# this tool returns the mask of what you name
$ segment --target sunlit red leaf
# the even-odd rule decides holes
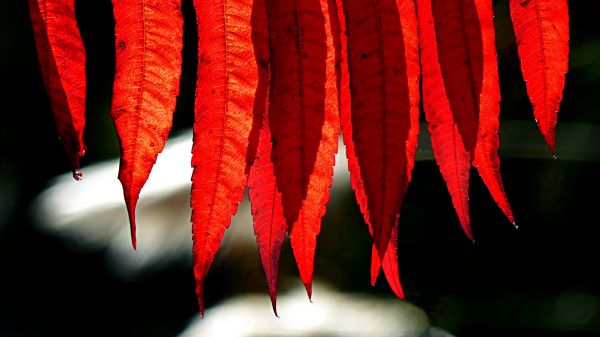
[[[252,0],[194,0],[198,25],[198,70],[192,165],[193,167],[191,201],[192,211],[194,271],[196,282],[196,291],[201,312],[203,313],[203,281],[214,258],[226,229],[230,224],[232,215],[236,213],[238,205],[242,198],[250,163],[254,160],[262,118],[259,114],[254,114],[254,104],[258,83],[258,73],[252,37]],[[264,105],[264,99],[256,103]]]
[[[254,230],[259,248],[260,257],[267,281],[273,308],[276,315],[276,295],[279,258],[287,227],[283,212],[281,195],[277,189],[271,158],[271,136],[267,120],[261,130],[259,143],[255,161],[253,165],[248,180],[249,194],[254,222]]]
[[[568,70],[569,38],[569,26],[568,5],[566,0],[510,0],[510,11],[518,47],[518,51],[521,61],[521,68],[538,126],[546,142],[554,154],[555,151],[555,130],[560,103],[565,82],[565,74]]]
[[[452,201],[462,227],[468,237],[473,241],[473,236],[471,232],[468,199],[468,185],[470,162],[470,156],[463,143],[460,131],[453,116],[450,103],[445,88],[443,74],[441,69],[431,0],[417,0],[417,8],[421,49],[423,105],[431,138],[434,155],[452,198]]]
[[[342,110],[342,121],[353,187],[363,214],[373,236],[376,256],[372,260],[372,283],[376,279],[385,250],[395,250],[395,244],[389,245],[392,229],[396,226],[402,202],[413,166],[418,130],[419,74],[417,29],[414,5],[411,1],[401,1],[383,0],[372,2],[344,0],[344,11],[346,15],[348,43],[347,47],[351,94],[351,113],[349,117],[346,111]],[[395,289],[396,294],[400,294],[401,290]]]
[[[432,0],[431,4],[436,37],[438,56],[437,60],[440,64],[441,74],[445,91],[449,101],[454,121],[457,127],[466,150],[470,152],[474,149],[478,129],[479,101],[481,93],[483,78],[483,64],[482,37],[480,23],[475,6],[475,0],[449,0],[439,1]]]
[[[499,108],[500,92],[498,78],[492,5],[491,0],[448,0],[446,1],[432,1],[432,10],[435,27],[439,61],[446,94],[449,100],[454,121],[458,128],[462,141],[478,169],[483,180],[497,203],[511,221],[515,222],[503,188],[499,168],[498,146]]]
[[[85,119],[86,81],[85,69],[86,57],[75,15],[75,7],[74,0],[30,0],[29,5],[38,55],[45,87],[50,97],[50,104],[61,141],[65,149],[76,179],[81,179],[80,166],[79,162],[85,151],[83,134]]]
[[[510,221],[514,223],[514,217],[504,190],[500,172],[500,160],[498,155],[499,141],[499,133],[500,91],[495,41],[492,0],[476,0],[475,4],[481,29],[483,62],[482,67],[482,78],[481,91],[477,100],[479,113],[478,117],[479,121],[477,140],[474,151],[472,152],[473,164],[477,168],[480,175],[495,201]]]
[[[181,0],[158,1],[146,0],[113,0],[113,8],[115,23],[116,66],[111,113],[121,145],[121,164],[119,173],[130,218],[132,242],[136,247],[136,236],[135,209],[139,194],[149,175],[158,155],[163,149],[170,130],[178,93],[182,59],[181,55],[183,31],[183,23],[181,9]]]
[[[281,194],[277,188],[273,164],[271,160],[271,134],[266,114],[268,84],[269,78],[268,68],[269,56],[269,41],[266,12],[264,0],[254,0],[252,17],[253,35],[253,40],[257,57],[259,75],[257,92],[255,100],[255,115],[263,115],[263,123],[261,128],[256,156],[248,177],[249,198],[251,203],[252,214],[254,219],[254,231],[259,249],[261,261],[267,282],[274,312],[277,316],[276,299],[279,258],[286,232],[288,228],[283,213]]]
[[[302,281],[310,298],[311,293],[316,237],[320,231],[321,219],[324,214],[332,181],[334,156],[337,151],[337,139],[339,132],[339,118],[335,66],[335,52],[328,13],[327,0],[285,1],[267,0],[271,41],[271,81],[269,117],[273,143],[272,156],[278,188],[281,192],[285,218],[289,227],[291,243]]]
[[[332,20],[332,27],[336,52],[336,68],[342,130],[346,144],[346,154],[351,175],[351,184],[361,211],[372,235],[372,231],[368,213],[368,206],[360,171],[354,151],[354,143],[352,139],[352,128],[350,112],[349,80],[348,65],[346,26],[346,21],[343,9],[342,0],[329,0],[330,16]],[[387,280],[395,294],[400,298],[404,298],[398,271],[397,246],[397,226],[393,226],[391,236],[384,256],[383,267]],[[420,71],[418,60],[418,37],[416,33],[416,19],[414,9],[414,3],[410,0],[405,7],[400,7],[400,12],[412,6],[412,15],[414,26],[414,35],[411,41],[405,40],[409,45],[416,47],[415,54],[408,57],[416,57],[409,72],[416,73],[415,91],[411,92],[417,101],[415,117],[418,123],[418,108],[419,90],[418,83]],[[373,244],[371,270],[371,284],[375,284],[382,264],[375,244]],[[415,149],[418,129],[409,136],[409,142],[413,141],[415,145],[408,145],[407,148]],[[412,168],[413,161],[408,169],[409,179]],[[407,156],[414,159],[414,153]],[[410,20],[402,20],[403,27],[405,22]]]

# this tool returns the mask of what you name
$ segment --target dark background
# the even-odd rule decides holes
[[[409,301],[425,309],[432,323],[461,336],[600,336],[600,222],[598,218],[600,179],[598,144],[581,144],[589,147],[588,157],[574,160],[527,158],[502,157],[502,171],[505,187],[519,225],[516,231],[503,217],[474,171],[471,180],[472,223],[477,242],[474,246],[463,235],[435,162],[426,160],[417,162],[401,216],[399,254],[402,281]],[[70,170],[58,139],[41,78],[26,1],[5,1],[0,12],[0,145],[0,336],[175,336],[197,314],[191,265],[173,266],[129,280],[121,280],[108,271],[102,251],[82,252],[68,248],[56,237],[39,232],[33,224],[29,210],[30,203],[52,177]],[[83,165],[118,156],[118,146],[109,113],[114,62],[113,24],[110,1],[77,1],[77,15],[87,52],[88,90],[86,139],[88,150]],[[368,285],[370,241],[352,194],[336,196],[344,199],[344,207],[331,208],[325,218],[317,252],[315,275],[344,291],[393,297],[382,279],[374,289]],[[595,1],[570,1],[571,31],[571,64],[558,123],[579,122],[598,127],[600,114],[597,101],[600,91],[600,36]],[[521,75],[508,15],[508,1],[495,1],[502,96],[502,121],[524,120],[534,123]],[[239,270],[213,268],[207,280],[207,305],[246,291],[267,295],[257,256],[251,256],[253,269],[239,265]],[[190,0],[184,0],[185,24],[184,62],[181,89],[173,130],[188,128],[192,125],[196,57],[195,18]],[[295,278],[297,273],[286,245],[282,258],[282,277]],[[543,142],[541,136],[522,142]],[[558,148],[564,139],[557,138]]]

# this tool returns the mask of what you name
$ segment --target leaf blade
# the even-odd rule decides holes
[[[254,231],[259,249],[261,261],[267,282],[270,296],[275,315],[277,315],[276,302],[279,257],[288,227],[285,220],[281,198],[281,194],[277,189],[273,166],[271,159],[271,136],[267,121],[265,122],[261,131],[257,154],[248,179],[249,194],[254,222]]]
[[[81,180],[80,161],[86,150],[84,142],[85,109],[86,97],[86,77],[85,70],[86,58],[85,51],[75,16],[75,5],[74,0],[29,0],[29,5],[39,62],[41,66],[43,80],[50,99],[50,103],[61,142],[65,150],[74,174],[74,179]]]
[[[194,272],[196,283],[196,292],[201,313],[204,314],[203,295],[203,281],[218,249],[221,241],[242,198],[251,162],[255,157],[262,116],[254,115],[255,94],[257,89],[258,75],[251,30],[252,0],[194,0],[198,25],[198,69],[192,162],[193,169],[191,199],[192,213]]]
[[[147,179],[158,155],[163,149],[170,130],[178,93],[182,59],[181,52],[183,45],[183,21],[181,11],[181,0],[158,1],[142,0],[113,1],[113,10],[115,21],[116,66],[111,113],[119,139],[121,151],[121,161],[119,171],[119,179],[122,184],[131,226],[132,245],[136,247],[136,233],[135,210],[139,194]]]
[[[248,180],[249,197],[254,224],[254,231],[259,250],[260,259],[266,279],[274,313],[278,317],[276,303],[279,259],[282,247],[288,227],[284,216],[281,195],[277,188],[273,164],[271,160],[272,145],[267,113],[268,108],[269,56],[269,36],[265,0],[254,0],[252,18],[253,42],[255,47],[259,74],[255,102],[255,115],[262,115],[263,122],[260,132],[256,156],[249,173]]]
[[[271,42],[271,85],[269,109],[269,120],[273,142],[273,159],[278,188],[281,192],[285,216],[289,228],[291,244],[302,281],[310,298],[314,265],[314,253],[316,246],[316,237],[320,231],[322,218],[329,196],[333,173],[334,157],[337,150],[337,137],[339,133],[339,118],[335,70],[335,53],[328,14],[328,5],[326,0],[267,1]]]
[[[421,49],[423,105],[433,148],[434,156],[450,193],[453,204],[464,232],[470,240],[474,239],[471,231],[468,200],[468,183],[470,163],[470,157],[464,145],[458,128],[454,121],[448,97],[446,93],[439,61],[432,5],[431,0],[417,0],[417,8]]]
[[[568,5],[566,0],[510,0],[510,11],[516,38],[522,73],[525,80],[528,94],[533,107],[533,112],[540,130],[546,142],[553,154],[555,153],[555,130],[560,103],[565,82],[565,75],[568,69],[569,41],[569,26]]]
[[[410,179],[417,142],[419,107],[419,73],[418,38],[414,4],[409,1],[349,1],[344,1],[344,11],[347,16],[348,53],[352,107],[350,115],[342,109],[342,122],[352,183],[359,204],[374,241],[376,257],[372,258],[371,283],[375,282],[381,263],[388,251],[395,249],[389,242],[393,229],[397,225],[401,204]]]
[[[499,140],[500,91],[497,58],[496,53],[492,1],[485,0],[474,2],[477,10],[481,29],[483,58],[482,85],[479,101],[479,123],[477,139],[473,154],[473,164],[477,169],[484,183],[487,187],[496,203],[511,223],[515,222],[513,213],[504,189],[500,172],[500,159],[498,154]]]

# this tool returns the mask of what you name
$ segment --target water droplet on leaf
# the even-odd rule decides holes
[[[83,176],[83,172],[79,169],[74,169],[73,172],[73,178],[77,181],[78,181],[82,180]]]

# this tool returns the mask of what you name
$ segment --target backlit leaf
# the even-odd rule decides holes
[[[121,161],[119,176],[123,189],[130,220],[132,241],[134,248],[136,244],[136,233],[135,210],[139,194],[149,175],[158,155],[163,149],[170,130],[178,93],[182,59],[181,52],[183,44],[183,22],[181,10],[181,0],[158,1],[154,0],[113,0],[113,8],[115,24],[116,71],[115,75],[111,113],[119,138],[121,150]]]
[[[83,133],[85,121],[86,80],[85,70],[86,58],[84,48],[76,20],[74,0],[29,0],[29,5],[38,56],[44,83],[50,99],[50,103],[61,142],[65,149],[73,171],[74,179],[81,179],[80,165],[79,161],[85,152]]]
[[[477,140],[472,156],[474,165],[477,169],[481,177],[497,204],[511,222],[515,222],[512,211],[505,193],[500,173],[500,159],[498,155],[499,139],[500,90],[496,52],[492,0],[476,0],[475,4],[481,29],[483,62],[482,67],[482,78],[481,91],[477,100],[479,113],[478,118],[479,122]]]
[[[337,139],[339,132],[339,118],[335,66],[335,52],[329,19],[327,0],[280,1],[267,0],[271,48],[271,70],[269,120],[273,144],[272,156],[278,188],[281,192],[285,218],[289,227],[291,243],[302,281],[310,298],[311,292],[316,237],[320,231],[321,219],[324,214],[332,181],[334,156],[337,151]]]
[[[440,64],[438,46],[431,0],[417,0],[417,11],[418,15],[421,50],[423,105],[431,138],[434,155],[452,198],[452,201],[462,227],[468,237],[473,241],[473,236],[471,232],[468,199],[468,184],[470,164],[470,156],[464,145],[459,128],[453,116],[450,101],[446,92],[443,74]]]
[[[281,195],[277,189],[271,157],[271,136],[267,120],[261,130],[257,154],[248,179],[249,194],[254,222],[254,231],[258,245],[262,265],[265,273],[274,312],[277,316],[276,303],[276,296],[279,258],[287,227],[283,212]]]
[[[510,0],[510,11],[516,38],[523,76],[526,82],[527,91],[533,107],[533,112],[540,130],[552,152],[555,153],[555,130],[560,103],[565,82],[565,74],[568,69],[569,41],[569,26],[568,5],[566,0]]]
[[[396,227],[403,198],[406,191],[413,165],[418,131],[419,77],[418,36],[414,5],[411,1],[380,0],[372,2],[344,0],[344,11],[346,15],[348,44],[347,48],[351,95],[351,114],[342,109],[342,121],[352,183],[357,199],[374,240],[374,244],[371,279],[374,284],[382,261],[385,255],[395,256],[395,244],[390,244],[392,228]],[[386,274],[391,285],[400,283],[389,279],[398,279],[396,266],[396,275]],[[398,286],[395,291],[400,297],[401,291]]]
[[[271,160],[271,134],[265,109],[268,103],[267,97],[269,76],[268,70],[269,54],[268,43],[269,39],[265,4],[264,0],[254,0],[252,17],[253,39],[257,57],[259,75],[257,92],[255,100],[255,114],[263,115],[263,122],[260,133],[256,157],[249,174],[248,180],[249,196],[254,223],[254,231],[259,249],[261,261],[267,282],[274,312],[277,316],[276,299],[279,258],[286,232],[288,228],[283,213],[281,194],[277,188],[273,164]]]
[[[201,310],[203,314],[203,281],[215,256],[225,231],[229,226],[242,198],[250,166],[255,157],[262,116],[254,113],[255,96],[257,92],[258,76],[256,53],[252,40],[252,0],[194,0],[198,25],[198,68],[192,164],[193,168],[191,197],[193,232],[194,273],[196,280],[196,292]],[[256,103],[264,105],[264,98]]]

